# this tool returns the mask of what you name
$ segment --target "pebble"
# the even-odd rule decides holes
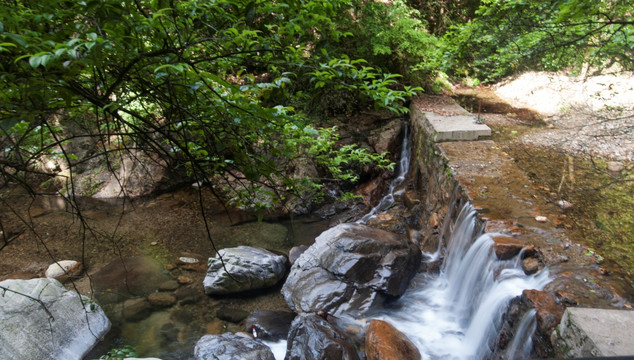
[[[607,170],[611,172],[618,173],[624,170],[625,167],[623,163],[615,161],[611,161],[607,163]]]
[[[178,276],[177,281],[180,284],[190,284],[194,282],[195,281],[191,278],[186,276]]]
[[[557,203],[557,204],[561,209],[566,210],[570,209],[573,207],[572,203],[569,202],[565,200],[559,200]]]
[[[543,216],[536,216],[535,219],[537,222],[544,223],[548,221],[547,217]]]

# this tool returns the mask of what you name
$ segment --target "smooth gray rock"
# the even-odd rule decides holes
[[[336,315],[346,312],[354,316],[362,316],[374,307],[381,304],[388,297],[397,297],[404,293],[420,265],[421,257],[420,250],[404,236],[358,224],[341,224],[322,233],[311,247],[297,259],[282,289],[282,293],[289,307],[297,313],[312,313],[320,311]]]
[[[205,335],[197,342],[194,351],[195,360],[275,360],[272,352],[270,348],[261,342],[253,339],[244,334],[244,336],[230,333],[226,333],[219,335]]]
[[[553,340],[557,356],[563,358],[625,356],[634,355],[634,317],[634,311],[605,309],[579,308],[571,307],[566,309],[559,325],[553,335]]]
[[[203,283],[206,294],[210,295],[215,294],[228,294],[270,287],[276,284],[284,277],[287,267],[287,261],[286,257],[282,255],[278,255],[264,249],[245,246],[238,246],[238,247],[223,249],[218,252],[222,257],[222,262],[218,255],[209,259],[209,269]]]
[[[7,280],[0,282],[0,359],[24,360],[39,359],[81,359],[110,329],[110,322],[100,307],[91,300],[72,291],[66,290],[58,280],[44,278],[27,280]]]
[[[323,317],[312,314],[297,316],[293,322],[288,336],[287,349],[285,360],[328,360],[332,359],[351,360],[355,360],[360,359],[355,348],[355,347],[345,334],[329,323]]]

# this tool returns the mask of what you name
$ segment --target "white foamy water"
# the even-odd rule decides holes
[[[532,336],[536,329],[537,325],[535,309],[532,309],[526,313],[520,322],[517,331],[509,348],[508,355],[508,360],[516,360],[527,359],[529,358],[533,347]]]
[[[424,359],[485,359],[493,350],[494,342],[501,325],[502,317],[511,299],[521,294],[524,289],[542,289],[550,281],[546,270],[531,276],[526,275],[514,260],[498,261],[491,247],[494,242],[489,234],[483,234],[473,241],[475,222],[475,210],[467,204],[460,213],[448,247],[448,255],[438,275],[420,274],[414,280],[415,285],[393,306],[377,317],[389,322],[409,337],[419,349]]]
[[[286,354],[287,346],[287,341],[285,340],[280,340],[275,342],[271,341],[261,341],[265,344],[270,348],[276,360],[284,360]]]

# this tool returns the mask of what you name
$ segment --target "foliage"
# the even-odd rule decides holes
[[[119,150],[140,150],[164,158],[171,167],[201,182],[220,179],[246,203],[258,198],[257,189],[266,189],[276,201],[284,198],[284,192],[316,187],[321,179],[294,179],[285,172],[296,157],[310,157],[329,171],[333,178],[355,180],[339,167],[354,161],[377,161],[385,166],[383,158],[352,148],[337,149],[334,142],[319,139],[332,136],[331,131],[311,125],[311,120],[301,112],[306,100],[329,87],[400,114],[406,110],[398,103],[415,93],[413,88],[395,89],[395,75],[386,74],[347,57],[331,58],[324,49],[332,47],[349,34],[333,21],[352,6],[349,0],[296,1],[212,0],[203,1],[129,0],[46,1],[16,0],[14,6],[4,6],[0,14],[0,107],[2,177],[6,181],[24,181],[22,174],[33,171],[44,155],[61,157],[72,169],[81,162],[72,151],[71,140],[89,139],[106,158]],[[302,89],[306,78],[311,78],[312,86]],[[72,170],[68,181],[73,185]]]
[[[455,67],[455,73],[466,76],[471,75],[488,80],[492,80],[527,69],[557,70],[568,67],[579,68],[585,65],[597,69],[604,69],[618,63],[622,70],[634,70],[634,20],[631,11],[634,4],[631,0],[611,1],[565,0],[550,1],[498,0],[485,0],[476,13],[476,18],[471,22],[454,27],[446,36],[446,40],[449,44],[444,63],[451,67]]]
[[[385,109],[398,114],[404,114],[408,112],[408,108],[402,105],[408,97],[415,95],[415,91],[423,91],[420,87],[403,86],[403,91],[391,88],[396,84],[396,79],[402,76],[397,74],[381,74],[375,68],[363,65],[368,62],[362,59],[356,60],[350,60],[345,54],[340,58],[336,58],[324,63],[320,63],[318,68],[310,73],[310,82],[314,84],[313,99],[320,101],[327,98],[331,102],[325,106],[328,113],[334,114],[339,113],[348,114],[359,109],[365,103],[373,103],[375,109]],[[340,101],[333,104],[336,98]]]
[[[475,17],[475,12],[479,7],[482,0],[407,0],[408,5],[417,10],[420,14],[420,18],[424,20],[428,25],[428,31],[433,34],[440,36],[446,32],[451,26],[466,23]]]
[[[122,360],[126,358],[133,358],[138,356],[134,347],[129,345],[124,346],[119,348],[112,349],[106,354],[101,356],[98,360]]]
[[[364,58],[388,71],[404,75],[405,82],[419,85],[428,85],[437,72],[440,44],[437,38],[427,31],[425,22],[421,20],[419,12],[410,7],[402,0],[396,0],[388,3],[376,1],[370,1],[358,3],[349,26],[355,37],[349,41],[354,44],[350,56]]]

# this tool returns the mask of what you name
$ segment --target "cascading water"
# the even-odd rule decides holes
[[[398,176],[391,182],[388,193],[370,212],[356,222],[360,224],[367,224],[368,221],[377,215],[386,211],[393,205],[395,201],[394,196],[399,194],[403,190],[396,191],[396,188],[400,186],[404,181],[408,173],[411,155],[411,148],[409,145],[408,125],[406,123],[405,128],[403,141],[401,149],[398,173]]]
[[[508,352],[508,359],[513,360],[528,359],[533,348],[532,335],[535,331],[537,326],[536,315],[536,311],[532,309],[526,313],[521,320],[516,333],[510,346]]]
[[[411,289],[389,309],[386,310],[378,317],[391,323],[410,338],[416,345],[425,359],[484,359],[493,351],[492,346],[500,327],[503,314],[512,298],[520,295],[524,289],[542,289],[549,281],[546,270],[536,275],[526,275],[514,260],[500,261],[492,250],[493,241],[490,235],[486,234],[480,236],[473,242],[475,223],[475,210],[468,203],[463,208],[458,218],[447,249],[448,255],[438,275],[421,274],[415,278],[416,285]],[[435,254],[426,254],[432,259]]]
[[[518,260],[500,261],[492,250],[493,241],[491,235],[485,234],[473,240],[476,235],[476,210],[467,203],[456,219],[441,271],[437,274],[421,273],[414,278],[414,284],[401,298],[374,317],[389,322],[406,335],[418,348],[425,359],[447,359],[454,360],[487,358],[493,351],[493,346],[504,314],[511,299],[521,294],[524,289],[542,289],[550,281],[546,271],[533,275],[525,275]],[[409,169],[411,151],[406,126],[401,153],[398,176],[391,182],[388,194],[367,214],[356,223],[364,224],[377,215],[388,210],[395,202],[394,196],[399,194],[396,190],[404,181]],[[530,354],[530,336],[534,330],[526,319],[527,324],[520,328],[517,335],[520,339],[514,339],[509,354],[515,354],[513,359],[519,359]],[[266,342],[274,350],[276,359],[284,359],[286,341],[276,343]],[[434,253],[424,253],[425,261],[434,262],[440,257],[440,248]]]

